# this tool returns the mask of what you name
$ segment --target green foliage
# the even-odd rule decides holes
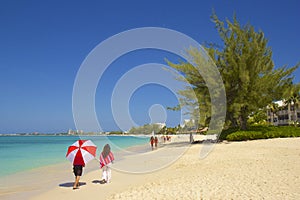
[[[228,118],[232,123],[235,126],[239,124],[240,128],[244,130],[247,128],[247,119],[250,114],[266,106],[274,100],[282,97],[285,90],[290,87],[293,78],[292,73],[297,69],[299,65],[293,67],[288,69],[286,66],[274,68],[275,66],[272,59],[272,52],[271,48],[267,46],[268,40],[264,37],[264,33],[261,31],[256,32],[253,26],[249,24],[242,26],[240,25],[235,16],[234,15],[233,22],[226,20],[227,26],[224,25],[224,22],[220,21],[214,13],[212,17],[220,36],[224,43],[224,47],[220,50],[211,47],[211,55],[215,61],[221,72],[225,84],[227,99]]]
[[[299,121],[297,119],[297,111],[300,107],[300,83],[299,83],[295,85],[293,85],[289,88],[290,89],[285,91],[285,103],[289,106],[294,106],[293,113],[292,113],[294,117],[292,118],[295,119],[290,121],[290,125],[298,126],[299,125]]]
[[[166,133],[164,133],[169,135],[172,134],[176,134],[177,130],[176,126],[175,128],[168,127],[166,130]]]
[[[225,130],[221,133],[220,140],[237,141],[253,140],[258,139],[278,138],[291,137],[300,137],[300,129],[299,127],[285,126],[280,127],[268,126],[250,126],[248,131],[244,131],[231,128],[232,129]]]
[[[225,138],[229,141],[238,141],[249,140],[260,139],[264,139],[266,138],[262,132],[248,131],[239,131],[229,135]]]
[[[205,48],[215,63],[220,72],[225,86],[226,94],[226,123],[233,127],[238,127],[243,130],[247,130],[247,122],[250,115],[258,110],[267,106],[273,101],[281,98],[286,95],[286,91],[294,87],[292,82],[295,77],[291,74],[299,67],[299,63],[295,67],[288,68],[285,66],[275,68],[272,58],[272,49],[267,45],[268,41],[261,30],[255,32],[255,28],[249,24],[241,26],[234,15],[233,21],[226,20],[226,24],[218,19],[215,13],[212,17],[223,43],[223,47],[221,48],[211,45]],[[212,101],[218,93],[217,89],[213,91],[208,91],[207,82],[211,84],[215,81],[214,77],[207,78],[201,77],[207,74],[211,75],[209,72],[211,64],[209,63],[209,59],[205,59],[200,50],[191,48],[188,52],[188,60],[192,60],[196,66],[186,62],[181,62],[178,64],[168,62],[169,66],[177,70],[183,74],[184,78],[177,77],[178,80],[187,82],[193,87],[179,91],[179,95],[183,96],[180,102],[181,106],[188,106],[194,109],[198,103],[199,110],[191,109],[190,113],[193,117],[199,115],[199,124],[205,126],[209,117],[219,112],[211,109]],[[204,73],[201,75],[198,72],[199,69]],[[191,95],[194,91],[196,99]],[[254,122],[258,120],[257,117]]]
[[[287,88],[284,92],[283,97],[286,101],[286,103],[292,103],[298,105],[299,105],[300,99],[300,83],[296,84],[291,84],[289,88]]]
[[[110,135],[121,135],[125,134],[121,131],[113,131],[108,134]]]
[[[159,133],[161,131],[161,127],[157,124],[145,124],[145,125],[138,127],[133,127],[129,130],[129,134],[151,134],[154,130],[154,133]]]
[[[222,131],[219,137],[219,140],[223,141],[221,140],[226,140],[226,137],[231,134],[238,131],[240,129],[236,127],[231,127]]]
[[[267,113],[266,109],[259,109],[258,111],[254,112],[249,116],[248,120],[248,124],[251,125],[267,125],[267,120],[266,122],[267,117]]]
[[[204,121],[199,122],[198,119],[205,119],[203,116],[210,113],[210,99],[208,89],[205,82],[203,78],[199,73],[196,67],[190,64],[191,63],[181,62],[178,64],[174,64],[167,60],[168,65],[173,68],[183,73],[184,77],[180,75],[174,77],[179,81],[181,81],[191,85],[193,87],[188,87],[183,90],[179,90],[177,94],[181,97],[180,100],[180,105],[172,108],[168,107],[168,109],[176,111],[185,108],[188,112],[185,114],[190,114],[191,118],[201,124],[204,124]],[[200,113],[200,118],[199,116]]]

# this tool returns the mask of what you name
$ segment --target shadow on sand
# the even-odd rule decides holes
[[[99,180],[93,180],[92,183],[96,184],[100,184],[103,183]]]
[[[192,144],[203,144],[214,143],[218,143],[218,140],[207,139],[205,140],[196,140],[191,143]]]
[[[73,187],[74,183],[75,182],[69,182],[65,183],[59,184],[60,187]],[[79,182],[79,186],[82,186],[87,184],[84,182]]]
[[[188,142],[183,141],[185,142],[180,142],[166,143],[160,144],[160,147],[165,147],[169,148],[176,147],[185,147],[191,144]]]
[[[166,148],[170,147],[168,148],[177,147],[186,147],[192,144],[205,144],[214,143],[218,143],[218,141],[217,140],[207,139],[205,140],[196,140],[191,143],[186,141],[181,142],[177,142],[171,143],[161,144],[161,147],[168,147]]]

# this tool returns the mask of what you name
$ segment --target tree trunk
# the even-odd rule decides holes
[[[241,130],[247,130],[247,117],[244,117],[242,114],[240,117],[240,126]]]
[[[239,116],[240,126],[241,130],[247,130],[247,118],[248,116],[247,107],[242,107],[241,110],[241,115]]]
[[[231,122],[231,126],[234,127],[238,127],[239,126],[236,118],[234,118],[232,113],[228,113],[227,116],[228,116],[228,120]]]
[[[291,102],[289,102],[288,105],[288,123],[290,124],[292,120],[291,117],[292,114],[291,109]]]

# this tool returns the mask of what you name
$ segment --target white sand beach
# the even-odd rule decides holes
[[[33,186],[36,178],[46,179],[43,192],[34,190],[21,199],[47,200],[58,199],[72,200],[93,199],[168,199],[273,199],[300,199],[300,138],[285,138],[239,142],[224,142],[215,144],[213,150],[204,158],[200,159],[200,154],[203,144],[197,144],[189,145],[185,137],[180,140],[173,139],[171,143],[152,151],[139,155],[137,164],[133,162],[133,155],[113,164],[115,168],[112,172],[112,182],[108,184],[99,184],[101,177],[101,170],[96,170],[89,172],[88,167],[80,180],[81,184],[80,189],[76,190],[71,189],[74,179],[70,165],[62,165],[58,174],[51,178],[51,173],[57,169],[46,168],[43,171],[45,176],[38,174],[28,181],[28,190],[32,182]],[[0,199],[19,199],[19,195],[1,194]],[[22,190],[22,188],[16,188],[12,193]],[[143,172],[142,166],[150,166]],[[91,162],[90,166],[98,164],[95,162]],[[135,170],[139,173],[131,173]],[[58,178],[59,174],[65,174]],[[125,172],[127,170],[132,172]]]

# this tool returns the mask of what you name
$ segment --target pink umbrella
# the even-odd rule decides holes
[[[96,151],[97,147],[91,140],[78,140],[70,146],[69,145],[68,150],[66,156],[69,161],[74,165],[81,165],[85,166],[88,162],[94,159],[96,155]]]

